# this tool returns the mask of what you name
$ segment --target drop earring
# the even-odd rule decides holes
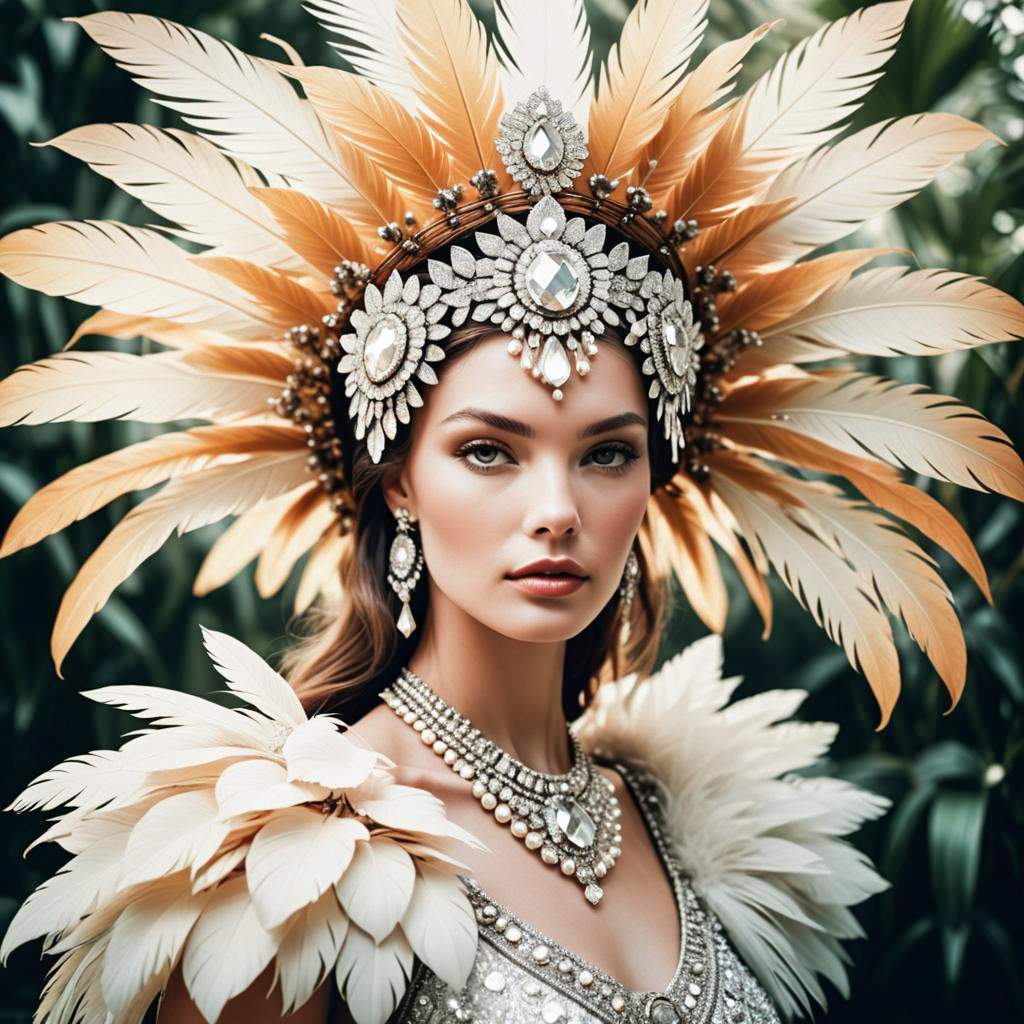
[[[392,542],[389,554],[389,571],[387,579],[389,584],[402,603],[402,609],[396,623],[398,630],[407,638],[413,633],[417,625],[411,611],[409,600],[420,579],[424,565],[423,554],[418,548],[410,531],[411,520],[408,510],[404,508],[398,508],[394,513],[397,523],[397,532]]]
[[[631,633],[631,618],[632,608],[640,576],[640,566],[635,547],[631,547],[624,569],[619,589],[619,595],[621,600],[620,609],[620,620],[621,624],[619,640],[620,646],[624,646],[628,643]]]

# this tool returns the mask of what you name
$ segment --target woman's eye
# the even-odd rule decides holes
[[[472,466],[479,468],[501,465],[501,457],[507,454],[495,445],[487,444],[479,444],[464,448],[458,455],[463,458]]]
[[[639,457],[633,449],[624,445],[609,445],[594,450],[589,457],[594,463],[602,468],[624,470]]]

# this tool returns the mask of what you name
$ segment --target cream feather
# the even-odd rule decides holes
[[[837,449],[857,455],[865,451],[896,466],[979,490],[992,490],[1024,501],[1024,465],[1004,433],[979,414],[946,396],[930,392],[919,385],[903,384],[872,376],[844,372],[793,379],[763,380],[731,392],[716,413],[724,425],[730,421],[773,424],[820,440]]]
[[[278,393],[268,382],[256,382],[210,373],[200,374],[189,368],[175,352],[138,356],[127,353],[99,351],[62,353],[24,365],[0,382],[0,423],[24,425],[72,420],[87,422],[110,419],[126,419],[156,423],[193,418],[231,420],[263,415],[269,399]]]
[[[348,930],[348,919],[340,907],[333,889],[326,892],[319,900],[300,911],[288,925],[275,959],[276,981],[280,988],[284,1014],[288,1013],[304,1005],[335,965]],[[357,852],[366,848],[371,844],[362,842],[357,845]]]
[[[324,787],[306,782],[293,782],[288,780],[286,766],[264,759],[238,761],[225,768],[216,782],[215,791],[219,818],[226,819],[259,811],[277,810],[302,804],[325,800],[331,792]]]
[[[296,486],[306,479],[305,460],[301,453],[259,454],[241,463],[213,467],[169,482],[158,492],[137,505],[118,523],[84,563],[62,599],[51,638],[51,649],[57,673],[70,646],[98,609],[103,606],[115,588],[176,531],[179,535],[239,513],[259,501]]]
[[[296,448],[304,443],[303,435],[292,427],[252,426],[209,426],[158,436],[126,447],[76,467],[34,493],[12,520],[0,546],[0,557],[5,557],[65,528],[69,524],[84,518],[116,498],[202,469],[229,455],[236,460],[238,451],[282,451]]]
[[[380,0],[370,8],[359,0],[307,0],[303,7],[328,31],[341,35],[347,42],[330,44],[363,76],[385,90],[411,112],[415,113],[419,105],[415,79],[410,69],[400,34],[396,0]]]
[[[259,169],[282,175],[325,203],[346,212],[360,208],[358,193],[346,176],[332,140],[318,120],[310,105],[298,96],[288,81],[263,61],[205,33],[166,20],[146,15],[103,12],[82,17],[65,19],[80,25],[138,83],[160,98],[156,101],[181,113],[189,124],[205,130],[207,137],[227,153]]]
[[[329,279],[334,275],[335,268],[345,259],[357,262],[367,262],[370,258],[366,244],[347,220],[327,206],[301,192],[287,189],[253,188],[251,193],[269,209],[282,228],[291,248]]]
[[[246,859],[246,878],[253,907],[262,925],[269,930],[277,927],[299,910],[320,898],[349,867],[357,842],[369,839],[369,833],[364,823],[348,818],[324,814],[313,808],[291,807],[280,810],[255,836]]]
[[[951,706],[955,706],[963,690],[966,672],[966,645],[949,589],[935,570],[935,562],[891,521],[862,505],[850,503],[835,486],[799,481],[791,486],[804,505],[796,514],[810,530],[830,540],[894,615],[903,619],[912,638],[929,658],[951,696]]]
[[[661,198],[685,173],[693,158],[708,140],[710,131],[717,127],[721,113],[711,109],[730,92],[743,60],[752,47],[780,22],[765,23],[739,39],[725,42],[709,53],[699,65],[684,78],[677,97],[669,109],[657,134],[646,147],[639,162],[637,173],[641,183],[650,193],[657,205]]]
[[[317,596],[326,591],[339,590],[340,566],[343,558],[352,550],[353,542],[351,535],[343,536],[338,532],[332,532],[325,535],[314,547],[300,577],[294,600],[293,609],[294,614],[301,614],[308,609]]]
[[[949,270],[908,270],[899,266],[874,268],[832,288],[808,306],[761,332],[767,348],[792,340],[816,346],[810,351],[826,354],[833,349],[864,355],[934,355],[1012,338],[1024,338],[1024,306],[1014,298],[984,283],[981,279]],[[796,362],[807,360],[809,355],[797,355]]]
[[[236,343],[238,339],[207,327],[198,328],[188,324],[179,324],[172,321],[143,316],[127,315],[100,309],[81,322],[64,346],[64,351],[73,348],[81,338],[92,334],[118,338],[126,340],[143,337],[170,348],[194,349],[198,346],[231,345]],[[268,344],[255,339],[246,339],[249,345]]]
[[[256,591],[262,596],[268,597],[275,593],[284,585],[296,563],[327,531],[336,529],[337,516],[328,499],[319,488],[314,487],[306,492],[280,519],[261,551],[255,574]]]
[[[286,243],[275,221],[249,191],[251,187],[264,185],[258,174],[245,163],[230,158],[210,141],[176,128],[164,129],[146,125],[119,123],[88,125],[73,129],[43,144],[76,157],[157,213],[181,227],[175,234],[204,246],[221,248],[219,254],[298,271],[308,269]]]
[[[832,743],[836,730],[830,723],[785,723],[805,695],[802,691],[771,691],[725,706],[740,680],[721,678],[722,650],[720,637],[710,636],[687,647],[646,680],[634,676],[600,687],[595,701],[572,726],[589,749],[641,762],[662,784],[674,849],[698,890],[725,925],[729,938],[785,1015],[810,1010],[810,997],[825,1001],[814,973],[826,972],[841,989],[846,983],[836,931],[853,931],[846,907],[884,889],[887,885],[842,837],[885,810],[889,802],[837,779],[805,778],[788,773],[811,767]],[[799,846],[814,855],[810,862],[791,856]]]
[[[842,452],[822,442],[791,431],[777,424],[771,425],[732,422],[729,429],[730,441],[800,468],[846,477],[872,504],[920,530],[924,535],[947,550],[972,578],[990,603],[992,598],[986,572],[978,554],[965,530],[945,506],[919,488],[903,482],[897,471],[876,458]]]
[[[183,249],[158,232],[112,221],[86,221],[60,221],[15,231],[0,239],[0,272],[21,284],[53,296],[64,296],[80,302],[104,306],[112,312],[173,320],[183,323],[208,324],[242,339],[265,337],[275,329],[262,318],[256,305],[241,292],[193,263]]]
[[[289,509],[318,485],[312,480],[292,490],[254,506],[239,516],[217,537],[204,558],[193,584],[193,594],[199,597],[227,583],[258,556]]]
[[[691,57],[703,36],[708,0],[641,0],[631,10],[600,74],[600,83],[590,113],[588,142],[590,155],[582,174],[602,173],[611,179],[622,178],[637,166],[641,153],[658,132],[681,87],[681,81]]]
[[[878,79],[897,42],[909,7],[909,0],[900,0],[865,8],[825,26],[791,50],[764,74],[734,107],[718,133],[665,202],[674,215],[696,218],[700,222],[716,223],[758,197],[774,176],[794,159],[815,149],[838,134],[872,84]],[[768,199],[782,199],[798,193],[771,189]]]
[[[245,876],[237,876],[229,879],[213,891],[203,912],[190,932],[181,961],[183,977],[190,995],[207,1022],[216,1022],[228,1000],[248,988],[270,962],[275,954],[278,940],[261,925],[250,897]]]
[[[125,1013],[153,980],[157,980],[157,991],[162,988],[173,964],[177,962],[186,939],[209,899],[209,892],[183,896],[177,879],[154,886],[129,903],[113,924],[101,974],[101,986],[105,1007],[114,1018],[131,1019]]]
[[[416,882],[415,866],[412,859],[400,843],[386,837],[372,838],[368,842],[358,844],[349,868],[336,884],[337,897],[348,916],[377,943],[383,942],[399,923],[409,904]]]
[[[315,719],[297,726],[284,743],[283,751],[288,763],[288,781],[298,780],[315,783],[331,789],[346,789],[362,785],[369,777],[377,763],[379,755],[345,736],[341,731],[337,720],[327,716],[319,716]]]
[[[510,180],[493,146],[500,131],[500,118],[505,109],[497,61],[483,27],[466,0],[396,0],[399,28],[422,108],[425,123],[447,145],[458,180],[466,182],[480,169],[491,169],[497,173],[499,188],[507,187]]]
[[[987,128],[948,113],[928,113],[881,122],[865,129],[790,165],[776,178],[763,197],[765,202],[794,199],[791,208],[730,258],[730,267],[736,275],[782,267],[819,247],[845,237],[870,218],[887,211],[916,194],[945,169],[984,142],[997,139]]]
[[[368,935],[355,925],[350,925],[335,970],[337,986],[342,993],[347,1009],[359,1024],[384,1024],[394,1011],[412,973],[414,953],[400,929],[396,929],[388,938],[378,944]]]
[[[593,92],[593,57],[590,44],[590,29],[584,0],[496,0],[494,9],[498,36],[496,46],[500,62],[505,105],[510,109],[517,103],[524,102],[540,85],[546,85],[551,96],[563,104],[563,108],[572,113],[581,129],[586,133]]]
[[[262,319],[284,331],[297,324],[319,324],[322,318],[335,310],[337,303],[327,288],[315,291],[306,287],[279,270],[232,257],[201,254],[191,257],[191,262],[224,279],[247,294],[260,310]]]
[[[419,118],[388,93],[355,75],[331,68],[290,68],[287,73],[300,81],[306,94],[321,117],[352,145],[358,146],[397,186],[405,198],[412,204],[421,224],[438,214],[432,204],[439,190],[449,188],[456,182],[450,158],[444,147]]]
[[[881,607],[865,591],[860,577],[832,547],[810,534],[798,520],[800,500],[788,487],[786,478],[729,453],[717,452],[712,465],[712,486],[734,515],[762,572],[770,561],[788,587],[832,641],[842,646],[852,666],[863,672],[879,704],[881,715],[880,729],[886,725],[900,690],[900,670],[889,621]]]
[[[416,863],[416,879],[411,898],[401,918],[401,929],[415,954],[440,978],[455,990],[461,988],[465,978],[464,964],[472,962],[475,956],[478,936],[474,914],[464,897],[461,881],[450,871],[422,861]]]
[[[752,277],[734,293],[724,295],[719,304],[719,334],[724,335],[737,326],[759,332],[807,306],[824,291],[849,279],[854,272],[878,257],[898,251],[887,247],[841,250],[776,271]]]
[[[270,718],[294,728],[306,724],[306,714],[296,694],[283,677],[269,666],[266,661],[240,641],[225,633],[201,627],[204,646],[214,666],[227,683],[231,691]]]

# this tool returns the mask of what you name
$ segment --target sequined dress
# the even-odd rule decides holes
[[[477,956],[465,987],[456,993],[417,959],[409,987],[388,1024],[451,1024],[471,1021],[480,1024],[702,1024],[779,1024],[780,1018],[764,990],[738,958],[716,917],[703,904],[672,854],[665,834],[663,810],[653,776],[617,761],[611,765],[623,776],[642,814],[672,884],[681,925],[680,956],[672,982],[664,992],[633,992],[602,970],[543,934],[492,898],[472,878],[465,879],[480,929]]]

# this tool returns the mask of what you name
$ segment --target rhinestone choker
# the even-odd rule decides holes
[[[512,834],[540,856],[547,865],[558,865],[565,876],[575,878],[584,888],[585,898],[596,907],[604,896],[600,883],[621,854],[621,811],[612,783],[599,773],[592,758],[570,731],[572,766],[566,774],[549,774],[536,771],[515,759],[478,731],[467,719],[440,698],[420,677],[405,667],[392,685],[381,692],[381,699],[420,734],[420,738],[462,778],[472,782],[472,793],[497,822],[509,825]]]

